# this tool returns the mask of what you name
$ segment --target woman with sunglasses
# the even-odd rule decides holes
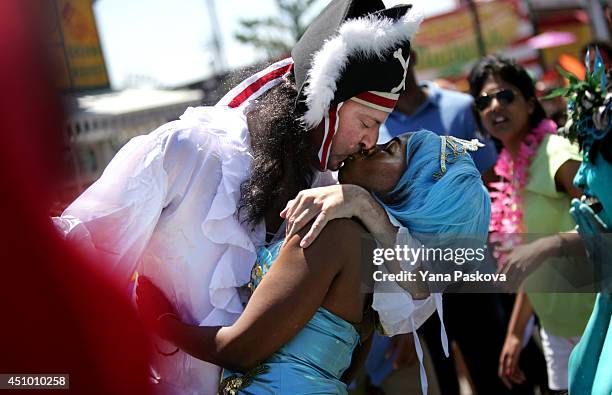
[[[501,267],[507,260],[509,251],[515,247],[517,233],[550,234],[572,230],[575,224],[568,211],[572,197],[580,197],[581,192],[571,183],[582,161],[577,147],[555,134],[557,126],[546,115],[535,94],[534,84],[525,69],[511,60],[497,56],[489,56],[482,59],[472,70],[469,77],[470,91],[475,101],[474,107],[477,123],[483,132],[492,136],[501,146],[501,151],[494,169],[500,181],[490,184],[492,200],[492,215],[490,227],[492,241],[501,243],[495,254]],[[567,365],[570,352],[577,343],[585,327],[595,298],[592,294],[528,293],[521,290],[516,299],[499,362],[499,376],[508,387],[524,382],[525,376],[518,366],[524,338],[531,317],[534,311],[540,321],[542,342],[547,365],[549,388],[554,391],[567,391]],[[543,290],[543,284],[556,281],[555,274],[541,267],[529,276],[523,285],[527,290]]]

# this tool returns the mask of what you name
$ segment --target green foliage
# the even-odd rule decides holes
[[[593,73],[587,72],[584,80],[580,80],[579,78],[559,67],[557,67],[558,72],[569,81],[569,86],[564,88],[556,88],[544,98],[547,99],[560,96],[568,98],[568,103],[567,110],[568,120],[566,124],[560,129],[560,133],[572,141],[580,141],[579,137],[586,132],[589,127],[585,126],[585,120],[592,120],[596,128],[602,126],[604,122],[607,127],[607,121],[604,121],[601,116],[606,109],[610,107],[609,100],[606,100],[606,87],[601,87],[604,70],[600,69]]]
[[[278,15],[262,18],[247,18],[239,20],[240,26],[238,31],[234,33],[235,38],[239,41],[253,46],[258,49],[263,50],[271,58],[280,56],[289,53],[294,44],[298,41],[306,29],[310,21],[304,21],[305,17],[308,13],[308,11],[317,0],[275,0],[279,12]]]

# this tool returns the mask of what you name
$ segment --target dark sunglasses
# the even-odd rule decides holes
[[[476,98],[475,101],[476,108],[480,111],[482,111],[489,107],[494,97],[500,103],[506,105],[511,104],[515,100],[516,96],[512,90],[508,89],[504,89],[496,92],[492,94],[483,94]]]

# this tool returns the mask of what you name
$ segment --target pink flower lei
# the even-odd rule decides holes
[[[490,183],[491,190],[490,195],[492,200],[491,209],[491,217],[489,229],[491,233],[490,242],[499,243],[494,252],[494,256],[503,264],[505,260],[505,252],[520,240],[520,233],[525,231],[523,221],[523,204],[521,191],[527,183],[530,160],[535,154],[546,134],[556,134],[557,126],[551,119],[543,119],[540,124],[524,137],[519,149],[518,156],[515,161],[507,149],[503,148],[498,157],[494,170],[501,180],[497,182]]]

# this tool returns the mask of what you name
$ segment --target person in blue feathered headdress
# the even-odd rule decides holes
[[[612,281],[612,240],[610,232],[612,225],[612,135],[612,119],[612,97],[611,82],[607,75],[598,49],[596,48],[593,68],[589,52],[585,59],[587,74],[583,82],[572,75],[567,75],[571,85],[562,92],[569,98],[568,107],[568,122],[559,131],[570,140],[579,142],[584,159],[574,180],[575,185],[584,190],[585,195],[579,200],[574,198],[570,212],[575,219],[589,257],[598,266],[601,291],[598,295],[591,317],[580,341],[571,354],[569,365],[569,394],[578,394],[607,395],[612,393]]]

